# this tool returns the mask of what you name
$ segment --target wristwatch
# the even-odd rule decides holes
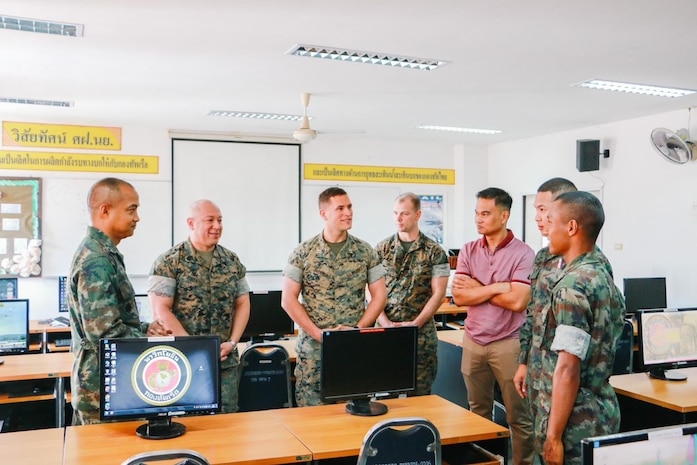
[[[232,347],[231,352],[234,351],[237,345],[237,342],[236,342],[231,339],[225,342],[227,342],[231,343]]]

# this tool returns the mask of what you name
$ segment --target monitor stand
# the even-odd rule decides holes
[[[352,415],[363,416],[376,416],[386,414],[389,408],[385,404],[367,399],[358,399],[356,400],[348,401],[346,405],[346,411]]]
[[[145,424],[138,426],[135,433],[140,437],[147,439],[168,439],[177,437],[183,435],[186,431],[186,426],[180,423],[174,422],[169,418],[165,419],[151,419]]]
[[[655,368],[650,370],[649,371],[649,375],[654,378],[663,380],[672,381],[682,381],[687,379],[687,375],[679,371],[661,368]]]

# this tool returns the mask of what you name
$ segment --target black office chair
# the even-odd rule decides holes
[[[165,450],[140,453],[132,456],[122,462],[121,465],[144,465],[150,462],[155,462],[157,461],[183,459],[181,461],[176,463],[176,465],[210,465],[210,462],[200,454],[192,450],[186,449],[173,449],[171,450]]]
[[[248,346],[241,355],[240,366],[239,398],[238,403],[240,412],[289,407],[293,406],[291,382],[291,370],[289,354],[283,346],[273,343],[261,343]]]
[[[617,341],[616,348],[615,357],[613,365],[613,375],[631,373],[633,364],[634,336],[634,327],[632,321],[628,319],[625,319],[621,334]]]
[[[428,419],[417,417],[409,417],[384,420],[374,425],[365,435],[358,459],[357,465],[371,465],[409,463],[436,465],[442,465],[440,434],[436,428]]]

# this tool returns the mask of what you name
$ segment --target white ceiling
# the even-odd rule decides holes
[[[0,119],[111,125],[138,124],[182,130],[290,135],[299,123],[205,116],[210,109],[301,114],[300,92],[313,93],[309,109],[314,130],[329,132],[366,131],[354,137],[377,137],[478,144],[505,141],[697,106],[697,95],[674,99],[623,94],[570,87],[574,83],[593,78],[697,89],[697,4],[696,0],[599,0],[571,1],[547,0],[432,0],[428,2],[363,0],[338,1],[222,0],[2,0],[0,14],[84,24],[84,38],[71,38],[0,29],[0,96],[73,101],[71,109],[0,103]],[[450,61],[448,65],[432,72],[288,56],[284,53],[298,43],[331,46]],[[493,136],[441,133],[415,129],[420,123],[504,130]]]

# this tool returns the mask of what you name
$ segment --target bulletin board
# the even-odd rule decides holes
[[[0,264],[0,274],[7,275],[20,275],[16,267],[11,267],[9,261],[27,250],[32,239],[41,239],[40,227],[41,221],[41,178],[16,178],[0,178]],[[40,266],[40,260],[36,263]]]

